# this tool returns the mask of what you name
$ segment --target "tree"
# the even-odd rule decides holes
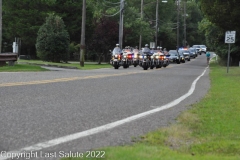
[[[62,61],[66,62],[67,61],[69,56],[68,52],[69,44],[69,35],[67,31],[65,30],[65,26],[63,21],[60,17],[53,14],[50,14],[46,19],[46,23],[41,26],[38,32],[37,40],[36,44],[37,54],[42,60],[47,61],[58,62]]]
[[[118,41],[118,26],[117,22],[108,18],[105,17],[101,19],[95,24],[96,28],[94,32],[94,34],[90,43],[89,42],[89,46],[90,50],[94,51],[97,53],[98,59],[98,64],[101,64],[102,57],[105,56],[105,58],[108,54],[110,49],[111,49],[115,46]]]
[[[240,14],[240,12],[239,8],[240,2],[236,0],[223,1],[215,0],[201,0],[201,8],[207,20],[211,23],[211,27],[207,28],[204,29],[205,24],[202,24],[202,28],[201,29],[205,31],[206,36],[208,36],[208,40],[207,41],[209,46],[213,45],[216,50],[218,54],[222,59],[226,61],[227,57],[227,46],[224,42],[224,38],[226,30],[227,31],[231,31],[235,30],[236,32],[236,40],[235,44],[232,45],[231,54],[232,64],[237,66],[240,60],[240,53],[239,51],[240,41],[238,40],[240,36],[240,24],[238,23]],[[214,35],[216,36],[211,36]]]
[[[33,55],[34,58],[35,52],[35,46],[37,34],[39,28],[44,22],[46,16],[49,11],[49,6],[52,5],[52,1],[54,0],[40,0],[36,1],[30,0],[7,0],[3,1],[3,35],[4,41],[8,43],[9,44],[11,44],[15,37],[17,37],[21,38],[22,49],[24,54]]]

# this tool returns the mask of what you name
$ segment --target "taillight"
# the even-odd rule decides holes
[[[130,59],[132,58],[132,55],[128,54],[127,58]]]

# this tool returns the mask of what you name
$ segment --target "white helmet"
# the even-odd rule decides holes
[[[145,47],[148,47],[148,44],[145,44]]]
[[[119,46],[119,44],[116,44],[116,46]]]

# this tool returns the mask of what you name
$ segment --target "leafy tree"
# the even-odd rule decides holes
[[[46,23],[41,26],[38,32],[37,40],[36,44],[37,54],[42,60],[47,61],[57,62],[64,61],[66,62],[68,59],[69,36],[69,35],[67,31],[66,31],[64,23],[61,17],[57,16],[53,14],[50,14],[46,19]]]
[[[239,15],[240,17],[240,12],[239,8],[240,2],[236,0],[225,1],[213,0],[210,1],[206,0],[201,0],[201,8],[205,16],[212,24],[210,28],[204,30],[207,32],[205,32],[207,36],[211,37],[212,38],[208,40],[209,45],[213,45],[219,55],[223,60],[227,60],[227,46],[224,42],[225,32],[235,30],[236,32],[236,43],[232,45],[231,54],[232,63],[233,65],[237,65],[240,60],[240,54],[239,49],[240,43],[239,39],[240,35],[240,24],[238,23]],[[211,34],[209,33],[216,33],[218,34],[214,37],[210,36]],[[216,42],[216,38],[218,42],[219,43],[213,43],[211,42]],[[210,32],[213,31],[215,32]]]
[[[35,44],[37,35],[37,31],[38,31],[40,26],[44,23],[44,20],[47,15],[49,11],[49,7],[52,3],[52,1],[50,0],[40,0],[36,1],[30,0],[7,0],[3,1],[3,38],[9,43],[7,44],[11,44],[15,37],[21,38],[22,49],[23,51],[22,53],[30,55],[34,55],[35,51]]]
[[[96,26],[93,37],[92,38],[90,43],[89,44],[89,50],[95,51],[97,53],[98,59],[98,64],[101,64],[102,58],[103,56],[107,58],[109,54],[109,50],[113,48],[116,44],[118,41],[118,23],[108,18],[102,18],[94,25]]]

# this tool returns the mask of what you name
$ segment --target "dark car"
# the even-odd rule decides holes
[[[180,57],[180,62],[185,63],[185,56],[182,54],[184,53],[179,50],[178,52]]]
[[[190,57],[192,58],[196,58],[198,55],[197,50],[194,48],[190,48],[188,49],[190,52]]]
[[[184,57],[185,60],[190,61],[190,51],[186,49],[181,49],[183,50],[179,50],[179,54],[180,52]]]
[[[180,60],[180,57],[176,50],[169,50],[168,55],[169,53],[169,58],[170,62],[178,63],[179,64],[180,63],[179,58]]]

